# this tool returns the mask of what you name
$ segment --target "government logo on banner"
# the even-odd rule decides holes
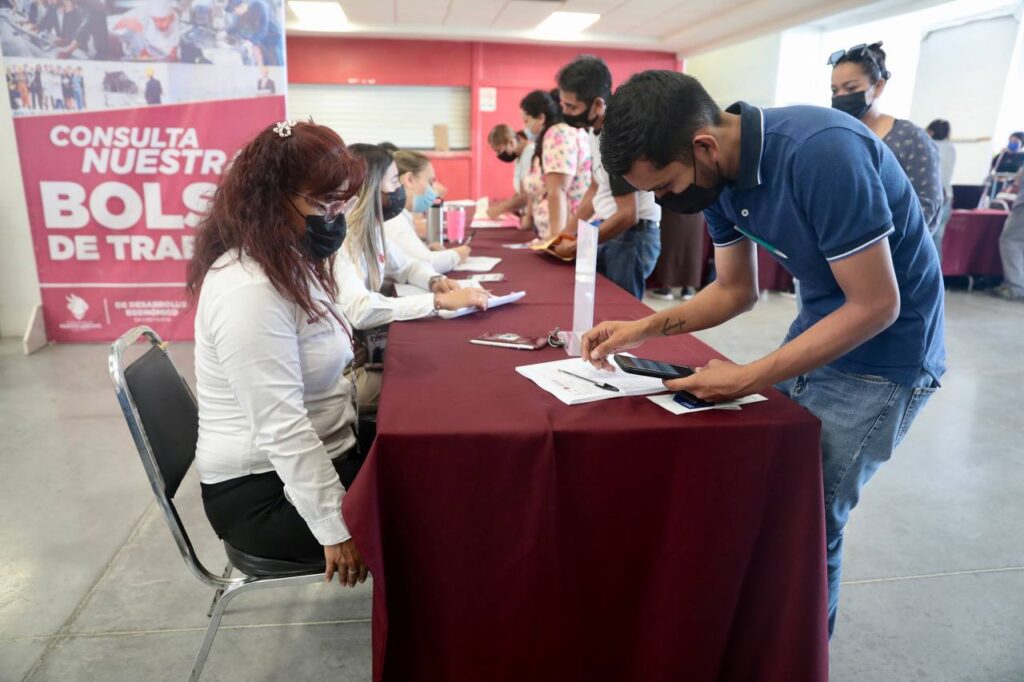
[[[282,0],[7,0],[0,4],[0,38],[37,263],[48,339],[60,342],[112,341],[132,325],[147,324],[169,339],[191,339],[193,316],[184,291],[184,268],[192,253],[193,231],[221,174],[237,150],[259,130],[284,117],[286,79]]]

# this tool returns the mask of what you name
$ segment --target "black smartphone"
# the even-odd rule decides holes
[[[690,367],[673,365],[668,363],[647,359],[620,355],[614,355],[614,361],[624,372],[666,380],[682,378],[694,374],[694,370]],[[709,407],[713,404],[703,400],[685,391],[677,391],[676,396],[677,402],[687,407],[693,408],[702,407]]]
[[[624,371],[628,373],[662,379],[676,379],[691,376],[694,372],[691,367],[679,366],[654,360],[620,355],[615,355],[614,359],[617,365]]]

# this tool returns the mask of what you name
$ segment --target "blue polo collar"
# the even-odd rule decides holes
[[[759,108],[740,101],[728,107],[725,111],[732,114],[739,114],[741,118],[740,159],[739,176],[733,187],[739,190],[746,190],[754,188],[762,184],[761,164],[764,150],[764,112]]]

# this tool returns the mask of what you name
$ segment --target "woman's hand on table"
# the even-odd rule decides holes
[[[645,327],[643,321],[609,321],[601,323],[584,334],[582,338],[582,358],[599,369],[614,370],[614,366],[606,360],[609,355],[640,346],[646,338]]]
[[[330,583],[337,572],[339,584],[343,586],[355,587],[357,583],[364,583],[369,571],[353,541],[351,539],[339,544],[324,546],[324,553],[326,566],[325,575],[325,581]]]
[[[456,310],[467,307],[475,307],[481,310],[487,310],[488,302],[490,296],[489,292],[481,288],[468,288],[460,288],[456,291],[438,294],[435,295],[435,304],[437,308],[447,310]]]
[[[446,277],[443,276],[432,279],[430,283],[430,288],[433,293],[437,294],[441,294],[453,292],[460,290],[458,283]]]
[[[471,252],[471,247],[467,245],[462,245],[452,249],[459,255],[459,264],[465,263]]]

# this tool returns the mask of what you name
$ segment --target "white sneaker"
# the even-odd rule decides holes
[[[669,288],[662,287],[650,290],[648,293],[652,298],[669,301],[674,300],[673,291]]]

